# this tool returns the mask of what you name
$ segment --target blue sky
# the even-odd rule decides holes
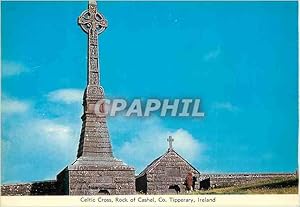
[[[109,22],[109,27],[100,37],[101,82],[108,97],[131,98],[200,98],[202,110],[205,114],[204,118],[181,118],[153,116],[146,118],[110,117],[108,123],[115,156],[135,167],[137,174],[155,158],[167,150],[167,135],[173,135],[175,139],[175,149],[202,172],[293,172],[297,167],[298,112],[297,97],[298,66],[297,37],[297,2],[104,2],[99,5],[101,11]],[[87,37],[77,24],[77,18],[87,7],[87,2],[2,2],[2,143],[2,183],[22,182],[55,178],[56,174],[75,159],[79,138],[81,123],[80,117],[82,113],[81,99],[86,82],[86,45]]]

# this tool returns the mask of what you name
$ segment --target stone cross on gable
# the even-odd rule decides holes
[[[173,148],[172,142],[175,140],[171,137],[173,136],[168,136],[170,137],[166,140],[169,142],[169,150],[168,148],[169,151],[174,149]]]

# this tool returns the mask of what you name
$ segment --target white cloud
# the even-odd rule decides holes
[[[79,140],[80,128],[78,123],[67,122],[62,118],[53,120],[49,119],[33,118],[29,116],[22,116],[13,120],[9,120],[10,124],[6,123],[5,130],[3,131],[2,142],[4,144],[2,147],[2,172],[4,177],[2,179],[7,183],[14,181],[22,181],[43,180],[51,176],[54,177],[59,171],[76,158],[76,152]],[[32,116],[37,116],[33,112]],[[32,172],[36,172],[33,175]]]
[[[27,112],[30,106],[31,105],[27,102],[14,99],[11,99],[4,97],[1,103],[1,109],[2,113],[10,114],[21,113]]]
[[[186,130],[182,129],[177,129],[177,130],[169,134],[174,138],[175,142],[174,143],[174,149],[175,147],[176,151],[183,155],[185,158],[193,162],[199,159],[200,152],[201,153],[202,153],[204,148],[204,145],[199,142],[195,137]]]
[[[74,89],[70,88],[68,89],[61,89],[50,92],[47,96],[50,101],[55,102],[60,102],[68,104],[74,103],[78,103],[82,102],[83,94],[83,90],[79,89]]]
[[[36,133],[45,139],[47,139],[52,142],[53,141],[57,141],[59,145],[60,144],[66,144],[65,142],[73,138],[73,135],[72,130],[70,126],[65,124],[57,123],[55,121],[45,119],[47,120],[37,120],[32,124],[35,131],[35,133]]]
[[[229,102],[217,102],[219,103],[215,103],[213,106],[214,109],[221,109],[233,112],[236,111],[240,110],[239,109],[238,107]]]
[[[34,150],[37,154],[41,152],[44,154],[62,154],[66,155],[69,153],[68,150],[73,150],[74,142],[75,139],[77,143],[79,139],[79,133],[77,129],[71,124],[63,123],[62,120],[41,119],[37,118],[24,118],[16,120],[16,125],[10,127],[6,129],[6,145],[22,146],[23,150],[28,151]],[[14,150],[10,147],[9,149]],[[78,137],[78,139],[75,138]]]
[[[177,152],[190,162],[195,162],[201,160],[201,156],[205,147],[204,144],[200,143],[198,139],[194,137],[191,133],[184,129],[168,129],[162,126],[158,119],[153,119],[149,120],[145,120],[136,127],[129,129],[134,130],[136,135],[133,138],[126,142],[116,150],[121,158],[128,161],[128,163],[134,165],[138,173],[144,168],[152,161],[159,156],[166,152],[168,148],[168,144],[167,139],[170,135],[174,138],[173,147],[176,152]],[[130,121],[127,120],[126,124],[122,123],[128,127],[131,127],[127,125]]]
[[[2,66],[2,76],[5,77],[11,76],[18,75],[24,72],[28,72],[29,71],[27,67],[26,67],[22,64],[14,62],[7,61],[3,61]]]
[[[78,113],[69,113],[61,112],[56,114],[55,118],[50,118],[50,114],[46,115],[40,113],[40,109],[36,111],[30,104],[24,103],[13,98],[9,97],[4,97],[2,101],[2,110],[6,112],[2,114],[3,121],[2,124],[3,129],[2,138],[2,164],[3,168],[2,173],[2,180],[7,184],[9,180],[23,181],[42,180],[46,177],[54,176],[66,165],[71,163],[76,157],[76,152],[79,141],[80,131],[80,117],[75,117]],[[12,113],[23,112],[27,113],[20,113],[12,118],[8,112]],[[52,105],[56,105],[54,102]]]
[[[205,61],[209,61],[210,60],[215,59],[220,55],[221,51],[221,47],[217,47],[217,48],[210,51],[206,54],[203,56],[203,58]]]
[[[3,95],[1,108],[3,113],[3,117],[5,125],[2,127],[5,127],[4,133],[6,141],[8,147],[13,141],[14,145],[25,146],[33,146],[38,145],[42,149],[52,148],[52,145],[56,147],[66,148],[68,146],[67,142],[70,141],[71,143],[75,136],[79,136],[80,124],[80,117],[74,123],[69,120],[75,120],[74,116],[78,113],[73,113],[67,114],[63,111],[54,118],[48,118],[45,114],[41,114],[33,108],[29,102],[19,100]],[[10,114],[15,114],[16,112],[20,116],[11,117]],[[49,142],[49,145],[45,144]]]

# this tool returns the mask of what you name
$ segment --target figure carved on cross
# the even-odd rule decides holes
[[[102,14],[98,13],[97,10],[96,1],[90,1],[89,4],[89,9],[84,11],[79,17],[78,20],[78,24],[80,25],[84,32],[88,33],[88,34],[92,35],[96,33],[97,35],[103,32],[107,27],[107,21]]]
[[[174,140],[172,137],[173,136],[168,136],[170,137],[166,140],[169,142],[169,147],[168,151],[174,150],[173,149],[173,145],[172,144]]]

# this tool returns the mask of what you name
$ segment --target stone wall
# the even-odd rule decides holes
[[[47,181],[43,181],[30,183],[14,184],[2,185],[1,188],[1,195],[6,196],[13,196],[32,195],[56,195],[56,180],[51,180]]]
[[[276,178],[291,178],[295,177],[296,179],[296,174],[294,173],[234,173],[230,174],[201,174],[200,179],[201,180],[202,180],[206,178],[210,178],[210,185],[212,188],[217,187],[221,187],[232,186],[241,185],[249,183],[254,183],[252,182],[259,181],[268,180]]]
[[[184,190],[184,186],[182,184],[186,175],[183,171],[181,176],[166,176],[166,171],[163,170],[163,166],[169,166],[165,161],[159,163],[162,166],[157,166],[149,175],[140,177],[142,182],[137,179],[136,184],[137,192],[138,192],[147,188],[149,194],[166,194],[175,193],[174,189],[169,191],[168,186],[175,184],[178,184],[182,191]],[[201,174],[198,180],[199,181],[209,177],[211,182],[211,187],[221,187],[230,186],[241,185],[249,183],[277,178],[296,178],[297,175],[294,173],[256,173],[236,174]],[[1,194],[4,196],[11,196],[34,195],[50,195],[65,194],[58,191],[57,184],[57,180],[50,180],[48,181],[42,181],[38,182],[26,183],[3,185],[1,187]],[[187,173],[191,169],[184,164],[179,161],[178,165],[184,168]],[[200,187],[197,185],[196,190]]]

